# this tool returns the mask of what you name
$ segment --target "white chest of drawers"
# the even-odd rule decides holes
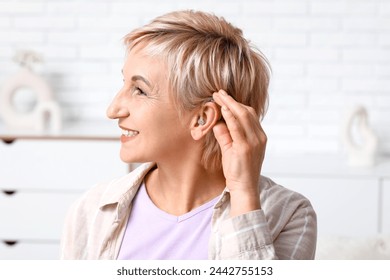
[[[107,181],[125,174],[129,167],[119,160],[119,132],[114,123],[97,123],[77,123],[66,126],[64,130],[55,135],[50,134],[25,133],[14,131],[10,131],[0,126],[0,181],[0,259],[59,259],[59,245],[65,216],[71,204],[84,192],[98,182]]]
[[[374,167],[349,167],[341,157],[331,156],[296,156],[292,157],[270,156],[264,161],[263,174],[270,177],[283,186],[298,191],[310,199],[317,213],[319,237],[330,236],[362,237],[380,234],[390,234],[390,159],[380,159]]]

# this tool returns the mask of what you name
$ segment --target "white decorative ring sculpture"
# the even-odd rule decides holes
[[[54,102],[52,93],[46,82],[40,77],[27,68],[22,67],[18,73],[10,78],[5,82],[1,91],[0,92],[0,115],[5,123],[9,128],[24,129],[30,129],[42,131],[46,128],[48,119],[50,119],[51,125],[51,129],[56,131],[60,129],[61,121],[60,110],[56,102]],[[36,99],[36,105],[32,111],[24,113],[19,112],[13,103],[13,98],[17,91],[22,88],[26,88],[30,89],[35,93]]]

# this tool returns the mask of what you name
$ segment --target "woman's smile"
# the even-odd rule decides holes
[[[121,140],[122,143],[128,142],[128,141],[133,139],[133,138],[139,134],[139,132],[134,130],[126,129],[122,127],[121,126],[122,131]]]

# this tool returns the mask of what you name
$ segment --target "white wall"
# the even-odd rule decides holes
[[[245,35],[257,45],[269,59],[273,69],[269,110],[263,124],[269,137],[268,152],[273,153],[338,153],[343,150],[339,137],[340,122],[346,109],[355,104],[364,104],[368,108],[372,125],[380,137],[382,153],[390,153],[390,1],[384,0],[225,0],[188,1],[172,0],[161,1],[153,0],[131,1],[112,0],[91,1],[85,0],[0,0],[0,87],[9,75],[16,71],[17,67],[11,59],[17,49],[32,49],[45,55],[45,64],[38,68],[50,82],[67,118],[82,119],[100,119],[105,117],[105,108],[122,83],[120,74],[124,52],[120,40],[127,32],[161,14],[172,10],[188,8],[210,11],[224,17],[244,30]]]

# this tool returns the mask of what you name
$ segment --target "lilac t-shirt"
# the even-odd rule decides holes
[[[134,199],[132,208],[119,254],[118,259],[122,260],[126,259],[141,260],[153,260],[160,259],[183,260],[208,259],[208,244],[211,228],[211,222],[213,207],[218,202],[218,197],[181,216],[175,216],[167,213],[159,209],[151,200],[147,193],[144,183],[143,183]]]

